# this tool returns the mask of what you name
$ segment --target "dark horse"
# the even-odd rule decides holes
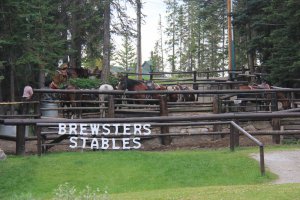
[[[257,95],[254,97],[258,98],[259,97],[265,99],[269,102],[271,102],[272,98],[272,94],[267,91],[268,90],[273,88],[269,85],[265,83],[266,84],[256,85],[247,85],[239,86],[239,89],[242,90],[253,90],[258,89],[256,90],[262,89],[260,90],[265,90],[266,94]],[[277,100],[282,104],[282,108],[285,110],[290,108],[290,102],[286,97],[283,92],[275,92]],[[249,97],[251,96],[251,94],[247,95],[243,94],[239,94],[238,97],[238,98],[242,98]],[[242,105],[245,106],[245,103],[247,102],[242,102]],[[266,110],[270,109],[268,105]],[[253,97],[253,94],[252,96]]]
[[[120,90],[137,91],[144,91],[148,90],[148,88],[146,84],[144,82],[136,80],[130,79],[129,79],[126,77],[121,77],[120,81],[117,86],[117,89]],[[134,94],[129,96],[132,98],[137,99],[146,99],[147,95],[145,94]],[[138,103],[142,103],[144,101],[138,101]]]

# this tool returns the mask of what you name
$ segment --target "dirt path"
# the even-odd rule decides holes
[[[300,150],[296,150],[292,151],[280,151],[265,153],[265,164],[268,169],[279,176],[279,178],[273,182],[274,184],[291,183],[300,183]],[[250,155],[254,158],[259,161],[259,155],[257,154]]]

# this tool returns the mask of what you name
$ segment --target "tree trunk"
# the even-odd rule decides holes
[[[80,2],[83,0],[77,0],[74,2],[76,9],[72,14],[72,21],[71,19],[72,27],[72,32],[71,49],[75,51],[72,55],[70,59],[70,65],[75,68],[80,68],[81,66],[81,53],[82,47],[81,49],[82,44],[82,40],[81,38],[83,33],[82,32],[82,28],[80,22],[83,17],[82,16],[81,12],[82,12],[80,8],[84,7],[81,5],[84,3]]]
[[[142,1],[138,0],[136,1],[137,7],[137,70],[139,75],[138,78],[140,80],[142,80],[142,59],[141,42],[141,5],[142,7],[141,2]]]
[[[101,75],[101,78],[104,83],[107,83],[108,81],[110,70],[110,0],[106,0],[104,3],[104,32],[103,51],[103,67]]]
[[[44,88],[45,86],[45,66],[43,65],[40,66],[39,74],[39,78],[38,87],[40,88]]]
[[[254,73],[255,57],[254,52],[251,48],[249,51],[248,49],[248,64],[250,72],[250,74],[253,74]],[[248,41],[251,41],[252,37],[252,32],[249,22],[246,26],[247,30],[247,35]],[[254,82],[255,81],[255,77],[251,77],[251,82]]]

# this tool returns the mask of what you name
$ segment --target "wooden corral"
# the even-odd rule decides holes
[[[0,135],[0,139],[7,139],[16,141],[16,154],[23,154],[25,150],[25,140],[37,140],[37,133],[41,127],[40,133],[43,134],[44,125],[50,125],[55,120],[69,120],[76,122],[87,120],[91,121],[112,119],[116,121],[126,119],[132,122],[137,119],[142,120],[149,120],[157,130],[153,136],[160,138],[160,142],[164,145],[169,145],[174,137],[178,138],[196,135],[207,135],[216,140],[230,134],[230,128],[228,124],[224,125],[219,121],[228,120],[237,120],[242,127],[244,122],[259,120],[267,120],[273,123],[273,130],[251,130],[247,132],[253,135],[272,135],[274,142],[279,144],[282,134],[295,135],[299,134],[299,129],[287,128],[291,122],[286,120],[291,115],[299,117],[296,113],[282,113],[279,115],[273,112],[278,111],[277,104],[279,99],[268,100],[256,97],[260,94],[273,93],[280,91],[284,92],[289,99],[293,108],[297,107],[297,104],[300,100],[295,98],[295,93],[299,93],[300,89],[282,89],[260,90],[242,91],[235,88],[240,84],[244,84],[244,82],[237,81],[215,80],[193,78],[179,81],[183,84],[193,85],[194,90],[190,91],[169,91],[165,90],[153,91],[124,91],[72,90],[60,90],[38,89],[34,90],[37,101],[31,103],[36,105],[33,113],[25,115],[16,115],[4,113],[1,117],[4,125],[13,124],[9,119],[19,117],[20,121],[14,121],[18,127],[16,137],[8,137]],[[171,94],[186,94],[188,93],[197,96],[196,101],[182,102],[168,102],[166,97]],[[56,94],[73,94],[84,98],[77,98],[71,107],[61,106],[63,101],[58,98],[42,98],[45,96],[60,96]],[[136,104],[131,102],[137,101],[141,102],[141,99],[128,98],[133,94],[139,94],[141,93],[152,95],[160,95],[161,99],[142,99],[143,103]],[[33,125],[37,130],[34,136],[29,137],[25,137],[24,130],[27,125]],[[248,104],[246,111],[241,111],[242,106],[238,102],[241,101],[250,101],[255,109],[250,109]],[[177,84],[179,79],[167,81],[161,78],[160,82],[164,82],[167,85]],[[73,119],[64,119],[63,112],[72,111]],[[103,102],[96,98],[102,94],[109,95],[109,99]],[[46,136],[47,140],[51,139],[53,143],[60,143],[60,139]],[[268,112],[257,106],[263,104],[271,108]],[[107,113],[105,118],[100,119],[100,110],[104,110]],[[249,96],[243,99],[236,98],[241,92]],[[44,114],[46,111],[55,111],[53,116]],[[204,120],[208,128],[200,125]],[[248,98],[252,93],[256,98]],[[207,113],[215,113],[208,117]],[[106,105],[100,108],[100,104]],[[197,120],[192,117],[197,116]],[[286,119],[282,121],[277,119]],[[254,116],[252,112],[256,112]],[[164,137],[160,136],[164,133]]]

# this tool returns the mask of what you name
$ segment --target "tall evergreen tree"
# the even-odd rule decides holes
[[[237,30],[241,38],[248,38],[242,42],[246,48],[250,62],[249,66],[251,71],[254,72],[253,66],[255,61],[259,61],[262,65],[265,71],[270,73],[270,81],[275,84],[289,86],[292,81],[297,78],[300,71],[299,58],[299,21],[300,17],[299,12],[300,5],[299,1],[293,0],[287,0],[281,1],[277,0],[273,1],[251,0],[241,0],[237,2],[236,22]]]
[[[118,64],[123,67],[124,67],[125,71],[129,71],[133,72],[135,71],[136,61],[136,55],[135,50],[132,44],[132,42],[128,34],[125,34],[124,37],[122,45],[122,47],[116,54],[115,59]]]
[[[177,0],[166,0],[164,1],[167,7],[167,17],[166,15],[167,21],[167,26],[165,30],[165,32],[167,36],[166,44],[167,48],[166,50],[168,51],[169,49],[170,53],[168,56],[168,60],[171,66],[171,71],[174,72],[176,71],[176,63],[177,59],[176,50],[178,47],[179,38],[178,37],[179,35],[178,30],[178,26],[177,19],[179,18],[178,15],[179,11],[178,4]]]

